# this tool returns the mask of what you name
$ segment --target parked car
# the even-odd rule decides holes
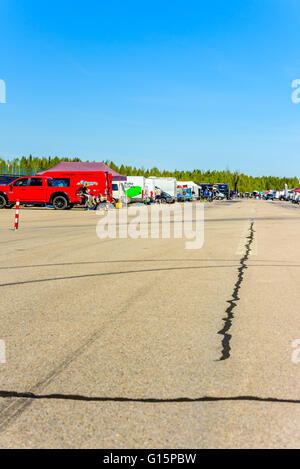
[[[272,201],[274,200],[274,196],[273,193],[268,193],[264,195],[264,199],[267,200],[272,200]]]
[[[163,191],[162,190],[161,194],[157,195],[155,199],[157,200],[155,201],[160,201],[162,203],[166,203],[171,204],[175,202],[175,198],[173,197],[169,194]]]
[[[293,192],[293,188],[292,190],[288,190],[287,194],[284,200],[289,201],[293,200],[292,199]]]
[[[214,194],[214,198],[217,200],[225,200],[226,196],[225,198],[225,194],[219,191],[216,191]]]
[[[299,195],[299,188],[296,188],[291,191],[290,201],[293,203],[297,203],[296,204],[298,203]]]

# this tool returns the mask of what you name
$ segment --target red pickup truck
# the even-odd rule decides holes
[[[0,185],[0,208],[10,208],[15,205],[16,200],[25,203],[39,205],[51,205],[58,210],[69,209],[76,205],[83,205],[86,199],[80,195],[80,189],[86,181],[88,184],[89,193],[96,196],[101,195],[106,196],[110,201],[112,190],[111,175],[105,173],[96,175],[92,175],[92,179],[81,173],[75,176],[60,173],[50,177],[43,176],[25,177],[19,178],[7,185]]]

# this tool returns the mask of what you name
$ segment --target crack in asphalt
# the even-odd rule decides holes
[[[226,302],[230,303],[225,312],[226,316],[223,318],[224,324],[223,328],[217,333],[223,336],[222,343],[222,349],[221,356],[219,362],[230,358],[230,349],[231,351],[230,343],[232,336],[229,332],[232,325],[232,321],[234,317],[234,310],[237,306],[238,302],[240,298],[238,294],[244,279],[244,275],[245,271],[248,267],[246,263],[249,257],[249,256],[254,238],[254,232],[253,228],[254,222],[252,219],[249,229],[250,233],[246,239],[248,240],[245,245],[245,252],[244,256],[240,260],[240,266],[238,269],[238,278],[235,284],[231,299]]]
[[[97,273],[67,276],[62,277],[42,278],[31,280],[12,282],[0,284],[0,288],[5,287],[20,285],[39,283],[54,281],[66,280],[70,280],[84,278],[102,277],[118,275],[135,274],[141,273],[158,272],[170,271],[183,270],[192,270],[207,269],[228,268],[232,268],[236,267],[236,264],[230,264],[228,265],[220,265],[198,266],[172,267],[166,267],[147,269],[133,270]]]
[[[35,394],[31,392],[0,391],[0,398],[13,398],[26,399],[30,401],[35,400],[67,400],[93,402],[126,402],[149,403],[180,403],[205,402],[228,401],[247,401],[270,402],[287,403],[300,404],[300,400],[298,399],[254,396],[252,395],[230,396],[205,396],[193,398],[188,397],[160,398],[152,398],[116,397],[105,396],[101,397],[80,395],[76,394],[61,394],[57,393],[49,394]]]

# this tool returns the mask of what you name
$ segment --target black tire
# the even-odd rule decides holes
[[[7,205],[7,200],[5,196],[1,194],[0,195],[0,209],[2,209],[6,207]]]
[[[65,208],[68,210],[72,209],[74,206],[74,204],[70,204]]]
[[[68,208],[68,200],[62,195],[58,195],[53,198],[52,203],[55,210],[64,210]]]

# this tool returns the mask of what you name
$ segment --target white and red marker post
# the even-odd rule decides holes
[[[15,220],[14,229],[16,230],[18,229],[19,221],[19,212],[20,202],[18,201],[16,201],[16,205]]]

